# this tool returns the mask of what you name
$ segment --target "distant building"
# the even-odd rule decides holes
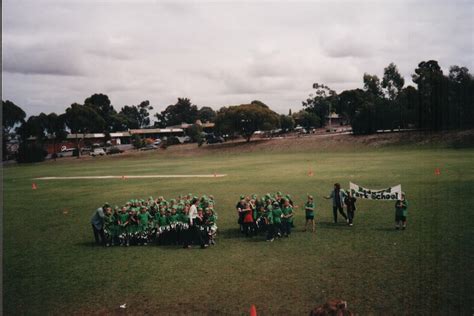
[[[197,120],[194,124],[186,123],[180,123],[182,124],[166,127],[169,128],[179,128],[185,130],[189,129],[190,128],[195,124],[200,126],[202,127],[204,132],[208,133],[212,133],[214,131],[215,123],[209,122],[205,122],[203,123],[199,120]]]
[[[345,125],[346,123],[346,121],[344,117],[334,112],[327,116],[326,117],[326,124],[327,126],[331,125],[332,126],[336,126]]]

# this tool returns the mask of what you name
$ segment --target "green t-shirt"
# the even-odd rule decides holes
[[[179,216],[178,220],[182,223],[189,223],[189,215],[184,213],[181,213]]]
[[[119,213],[119,219],[122,225],[129,220],[129,214],[127,213]]]
[[[161,227],[168,225],[168,220],[167,216],[163,215],[158,218],[158,225]]]
[[[407,200],[403,200],[403,201],[398,200],[395,204],[396,214],[398,216],[407,216],[408,208],[408,202]],[[399,206],[400,201],[402,204],[402,206]]]
[[[138,216],[139,224],[143,226],[149,225],[148,224],[148,223],[150,216],[148,212],[144,212],[146,213],[139,213]]]
[[[293,214],[293,209],[290,204],[288,207],[286,207],[284,206],[282,210],[283,215],[287,216],[288,215]],[[289,216],[291,217],[284,217],[282,220],[285,222],[292,222],[293,216]]]
[[[280,224],[282,220],[281,216],[283,213],[281,209],[279,208],[274,208],[272,212],[274,224]]]
[[[314,216],[314,212],[315,204],[314,202],[307,202],[305,203],[305,207],[306,215],[309,216]]]
[[[268,219],[267,220],[268,225],[269,224],[273,224],[274,222],[273,214],[272,211],[267,211],[263,214],[264,218]]]
[[[169,223],[174,223],[178,222],[179,218],[179,214],[172,214],[168,216],[168,219]]]

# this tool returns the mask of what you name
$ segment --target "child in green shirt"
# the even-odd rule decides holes
[[[283,199],[282,216],[282,231],[283,229],[284,236],[288,238],[291,233],[292,222],[293,214],[293,208],[290,203],[289,199]]]
[[[313,197],[310,195],[308,195],[308,199],[306,203],[305,204],[305,216],[306,220],[305,227],[304,231],[307,231],[307,227],[310,222],[312,228],[312,232],[316,231],[315,230],[314,213],[315,209],[315,205]]]
[[[401,225],[402,229],[402,230],[406,229],[407,216],[408,208],[408,202],[406,199],[404,192],[402,192],[401,199],[396,201],[395,206],[395,227],[398,231],[399,230]]]

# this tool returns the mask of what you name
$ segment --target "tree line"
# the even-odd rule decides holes
[[[395,64],[391,62],[384,70],[382,80],[377,76],[365,73],[363,77],[363,89],[345,90],[338,94],[323,84],[314,84],[315,93],[310,95],[302,104],[305,110],[314,114],[320,119],[327,116],[331,109],[345,118],[352,127],[354,134],[370,134],[380,130],[404,128],[412,128],[437,131],[452,129],[462,129],[474,127],[474,80],[467,67],[451,66],[446,76],[436,60],[421,61],[411,77],[416,86],[409,85],[405,87],[405,80],[400,74]]]
[[[363,77],[363,89],[344,90],[339,94],[324,84],[313,83],[314,93],[310,94],[302,103],[302,111],[285,115],[279,115],[262,102],[255,100],[247,104],[221,107],[216,113],[212,108],[206,106],[199,108],[187,98],[178,98],[177,103],[167,106],[163,111],[156,113],[154,125],[150,127],[150,112],[154,108],[147,99],[136,105],[125,105],[118,111],[114,108],[108,96],[100,93],[92,95],[84,100],[83,104],[73,103],[61,114],[54,113],[34,115],[25,120],[26,114],[21,108],[10,101],[2,101],[3,125],[3,158],[5,158],[7,138],[14,130],[19,135],[24,149],[28,151],[26,139],[35,137],[39,145],[49,137],[58,142],[64,140],[68,133],[106,133],[106,138],[109,133],[131,129],[172,126],[184,123],[193,124],[198,120],[215,122],[216,133],[243,136],[248,142],[257,130],[271,130],[279,128],[284,132],[293,130],[296,124],[308,129],[323,127],[329,114],[335,112],[342,116],[352,127],[354,134],[370,134],[382,129],[414,128],[438,131],[448,129],[474,127],[474,80],[467,67],[451,66],[446,76],[436,60],[420,61],[411,78],[417,87],[411,85],[405,86],[405,82],[394,63],[390,63],[384,70],[382,80],[378,76],[365,73]],[[202,129],[194,124],[190,131],[194,139],[198,141]],[[20,147],[20,161],[23,153]]]

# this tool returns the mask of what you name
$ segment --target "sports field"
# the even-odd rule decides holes
[[[246,314],[253,303],[261,315],[304,315],[317,305],[333,297],[347,300],[350,310],[360,314],[472,314],[474,289],[474,219],[473,215],[474,173],[474,149],[464,149],[399,147],[318,149],[301,147],[300,151],[284,147],[267,151],[213,150],[184,155],[179,152],[149,152],[126,157],[106,157],[81,161],[76,159],[22,166],[9,166],[4,169],[4,237],[3,280],[4,314],[145,314]],[[161,195],[170,197],[190,193],[215,195],[219,231],[217,245],[203,251],[198,247],[187,250],[175,247],[142,246],[105,248],[93,246],[93,237],[89,221],[94,210],[105,202],[122,205],[127,199]],[[297,205],[302,205],[308,192],[316,197],[316,233],[302,232],[304,217],[302,209],[296,210],[295,231],[289,239],[265,242],[264,237],[248,239],[238,234],[235,205],[240,194],[263,194],[276,191],[290,192]],[[349,181],[371,188],[382,188],[401,183],[410,203],[407,231],[394,231],[394,202],[358,201],[354,227],[332,223],[331,201],[322,199],[338,181],[347,189]],[[135,178],[51,180],[31,180],[37,177],[67,176],[205,174],[227,174],[223,177],[199,178]],[[434,169],[440,167],[441,175],[435,175]],[[37,189],[32,191],[32,182],[37,183]],[[315,176],[307,175],[310,168]]]

